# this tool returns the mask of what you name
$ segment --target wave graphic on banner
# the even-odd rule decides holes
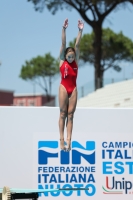
[[[38,162],[40,162],[37,164],[47,164],[48,162],[48,158],[54,158],[58,157],[58,153],[51,153],[41,150],[38,151],[39,158]]]
[[[48,162],[48,158],[54,158],[58,157],[58,152],[55,153],[55,149],[59,148],[58,147],[58,141],[39,141],[38,144],[38,164],[47,164]]]
[[[86,147],[82,146],[79,142],[75,141],[73,141],[72,144],[72,164],[81,164],[81,157],[85,159],[89,164],[95,164],[95,142],[93,141],[86,141]]]
[[[93,141],[86,141],[86,145],[85,147],[78,142],[76,141],[72,141],[72,148],[71,152],[69,152],[60,151],[58,148],[58,141],[39,141],[38,144],[38,164],[48,164],[48,158],[56,158],[60,157],[60,164],[70,164],[69,155],[71,153],[72,157],[71,164],[81,164],[81,158],[83,158],[90,164],[95,164],[95,142]]]
[[[95,150],[95,142],[93,141],[87,141],[86,144],[86,148],[82,146],[79,142],[75,141],[73,141],[72,144],[72,148],[77,148],[89,151]]]

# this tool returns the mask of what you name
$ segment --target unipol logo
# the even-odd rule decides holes
[[[39,141],[38,144],[38,164],[41,165],[47,165],[49,161],[49,159],[58,159],[58,164],[65,165],[72,164],[76,165],[80,165],[83,158],[87,163],[91,164],[95,164],[95,142],[93,141],[86,141],[86,143],[85,148],[83,145],[76,141],[72,141],[72,150],[69,152],[59,151],[58,146],[58,141]]]

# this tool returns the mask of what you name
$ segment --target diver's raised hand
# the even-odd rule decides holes
[[[65,30],[68,26],[68,19],[65,19],[65,20],[63,24],[63,28],[65,28]]]
[[[83,30],[84,26],[84,22],[82,20],[78,20],[78,26],[79,30]]]

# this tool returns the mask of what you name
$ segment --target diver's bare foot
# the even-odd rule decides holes
[[[66,147],[64,145],[64,138],[62,139],[60,139],[60,149],[65,151],[66,149]]]
[[[70,151],[71,149],[71,137],[69,140],[67,137],[66,141],[67,145],[66,147],[66,151]]]

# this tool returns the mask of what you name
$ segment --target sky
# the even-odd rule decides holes
[[[80,15],[73,9],[71,12],[67,10],[59,10],[54,16],[46,9],[41,13],[35,11],[32,3],[25,0],[1,0],[0,3],[0,63],[1,61],[0,70],[0,89],[14,91],[14,94],[33,93],[34,89],[33,85],[29,82],[22,80],[19,76],[21,69],[22,65],[24,65],[26,60],[29,60],[39,55],[43,56],[47,53],[50,52],[52,56],[56,58],[59,56],[59,52],[61,44],[61,36],[62,24],[67,17],[69,21],[69,25],[66,32],[67,38],[67,45],[76,37],[78,32],[77,23],[78,19],[82,19]],[[121,8],[118,10],[112,12],[106,19],[103,24],[104,29],[108,27],[117,33],[122,31],[124,35],[128,37],[133,41],[133,30],[132,26],[133,12],[133,7],[129,3],[128,9]],[[108,70],[104,75],[104,80],[119,79],[126,79],[133,78],[133,64],[125,63],[121,63],[122,70],[119,74],[112,69]],[[79,70],[77,82],[79,88],[82,86],[87,85],[88,88],[94,80],[94,70],[93,66],[87,64],[80,68]],[[60,81],[60,76],[53,83],[52,90],[52,94],[57,95]],[[87,33],[91,33],[92,29],[89,25],[85,23],[83,34]],[[38,86],[34,88],[36,93],[44,93],[42,89]]]

